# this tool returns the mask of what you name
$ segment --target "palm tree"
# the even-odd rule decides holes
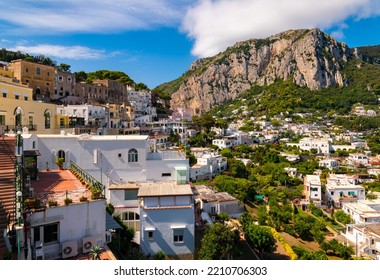
[[[92,258],[92,260],[99,260],[101,259],[102,249],[104,249],[99,246],[96,245],[94,246],[90,249],[90,254]]]

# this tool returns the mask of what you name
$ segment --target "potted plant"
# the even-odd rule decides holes
[[[84,202],[87,201],[87,197],[85,197],[82,195],[79,199],[80,202]]]
[[[48,203],[49,207],[57,206],[58,204],[58,202],[56,200],[50,199],[49,198]]]
[[[73,202],[71,198],[66,198],[65,197],[64,202],[66,206]]]
[[[102,193],[102,191],[100,190],[92,189],[91,198],[92,199],[99,199],[101,197]]]
[[[63,165],[65,161],[65,159],[60,157],[57,157],[56,159],[56,163],[58,166],[59,170],[62,170],[63,169]]]

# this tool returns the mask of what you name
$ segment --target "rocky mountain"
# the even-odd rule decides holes
[[[345,44],[337,41],[332,37],[318,29],[309,30],[291,30],[283,32],[265,39],[254,39],[238,43],[215,56],[197,60],[190,66],[189,70],[176,80],[159,86],[159,89],[172,94],[171,108],[182,107],[190,109],[195,113],[205,112],[218,105],[235,98],[255,85],[268,85],[273,83],[277,80],[292,80],[297,86],[306,87],[312,90],[316,90],[333,85],[344,85],[344,78],[342,74],[343,65],[351,58],[359,55],[356,49],[351,49]]]

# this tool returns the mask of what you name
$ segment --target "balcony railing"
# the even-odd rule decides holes
[[[12,125],[0,125],[0,127],[2,127],[4,128],[4,132],[8,132],[12,131],[15,132],[19,130],[21,130],[25,127],[27,127],[29,131],[37,131],[37,125],[24,125],[20,126]]]

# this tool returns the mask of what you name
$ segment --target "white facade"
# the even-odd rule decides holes
[[[212,153],[208,154],[205,154],[200,157],[197,158],[197,162],[194,166],[190,167],[190,180],[196,181],[197,180],[206,180],[211,179],[217,174],[224,172],[227,168],[227,162],[226,158],[225,158],[220,155],[216,155]]]
[[[68,105],[66,106],[57,106],[57,114],[72,117],[83,118],[84,120],[84,124],[87,125],[95,125],[100,127],[102,126],[107,122],[106,107],[101,106],[87,105]]]
[[[353,247],[357,256],[368,256],[376,260],[380,260],[380,224],[351,224],[347,225],[344,233],[343,234],[350,242]]]
[[[357,202],[349,203],[343,203],[342,208],[342,210],[351,216],[355,224],[364,223],[380,223],[380,199],[375,199],[377,200],[358,200]]]
[[[304,194],[306,198],[307,201],[313,202],[319,204],[322,198],[322,191],[320,177],[317,175],[307,175],[304,179]]]
[[[196,198],[196,201],[200,210],[207,213],[206,217],[213,217],[218,214],[227,213],[229,217],[234,218],[239,218],[242,214],[244,212],[244,208],[240,204],[239,200],[229,194],[225,192],[217,192],[211,188],[203,185],[194,185]]]
[[[365,188],[359,184],[358,178],[356,176],[352,176],[339,174],[330,174],[327,180],[325,194],[326,199],[326,203],[334,207],[340,208],[344,202],[355,202],[358,200],[365,200]]]
[[[79,166],[107,187],[112,184],[116,184],[125,183],[131,181],[147,181],[176,180],[189,181],[188,160],[183,153],[177,152],[162,152],[152,153],[150,152],[148,136],[132,135],[94,136],[96,135],[38,135],[36,144],[41,155],[38,159],[38,167],[41,171],[47,167],[52,168],[56,168],[55,159],[59,155],[65,158],[65,166],[68,167],[71,161],[75,162]],[[29,147],[28,141],[33,141],[31,137],[26,137],[24,141]],[[183,178],[178,179],[178,172],[184,172]],[[185,171],[178,171],[180,167]],[[108,193],[106,195],[108,199]]]
[[[97,245],[103,247],[105,243],[106,227],[106,212],[105,208],[106,204],[105,200],[95,200],[82,203],[74,203],[67,206],[60,206],[44,209],[44,211],[34,212],[29,216],[30,222],[30,234],[28,243],[32,246],[31,248],[34,252],[36,244],[42,244],[42,249],[38,249],[39,257],[46,259],[54,259],[72,257],[81,253],[85,253],[91,245],[85,243],[91,241],[92,245]],[[71,246],[71,252],[67,254],[70,250],[64,250],[67,246]]]
[[[330,144],[328,139],[320,138],[304,138],[300,140],[299,146],[301,150],[305,150],[309,151],[313,149],[316,149],[318,153],[323,153],[327,154],[330,153]]]
[[[230,148],[232,148],[234,145],[234,140],[229,138],[223,138],[221,139],[213,139],[212,142],[213,145],[218,146],[219,149]]]
[[[347,163],[349,164],[361,166],[368,166],[369,164],[369,159],[367,155],[360,153],[351,153],[353,154],[349,154],[349,156],[347,159]]]
[[[141,249],[146,256],[153,256],[160,251],[164,252],[166,255],[181,259],[193,259],[195,250],[195,220],[193,194],[188,184],[178,185],[174,182],[162,182],[158,185],[142,185],[139,189],[138,196],[140,200],[140,215],[141,219],[140,226],[140,243]]]
[[[326,168],[330,170],[337,169],[339,169],[339,164],[337,160],[331,159],[324,159],[319,162],[319,166],[322,167]]]

